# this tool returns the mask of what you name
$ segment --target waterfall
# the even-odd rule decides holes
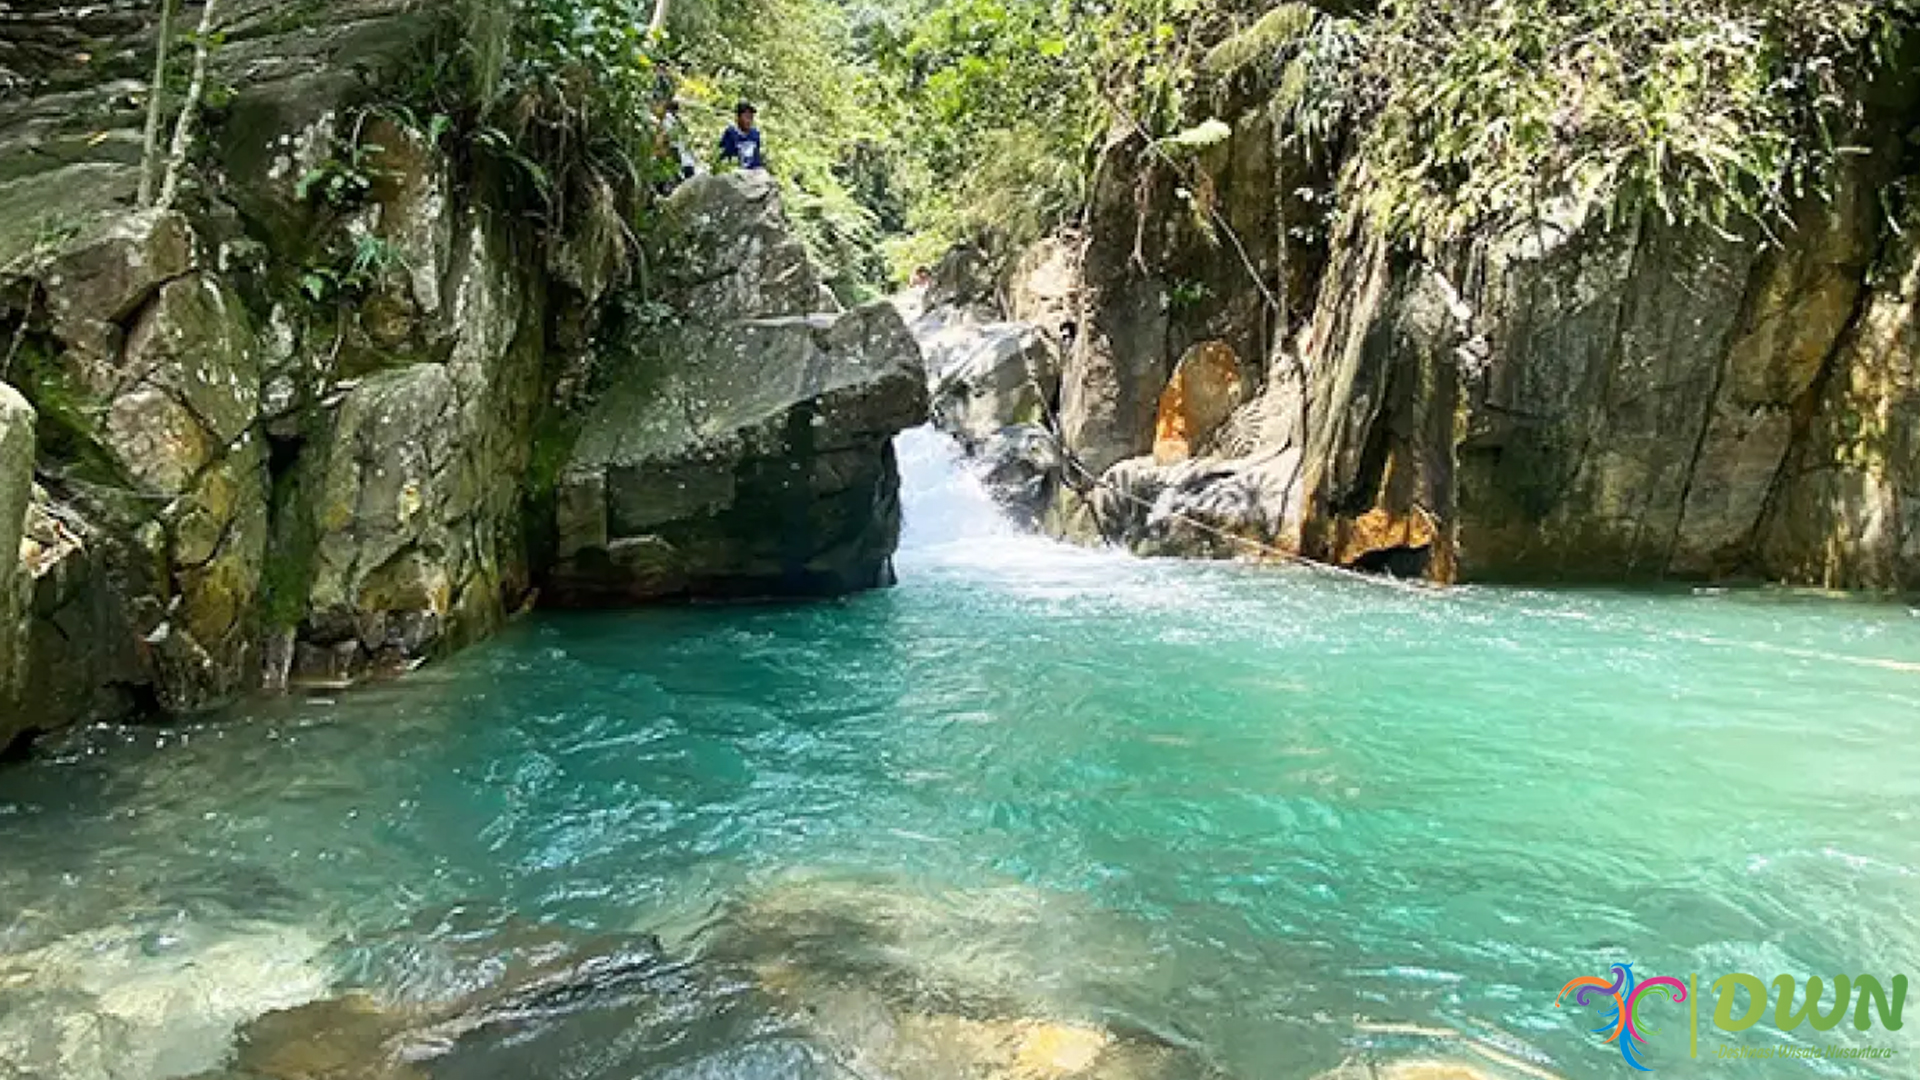
[[[952,438],[928,425],[897,435],[895,444],[901,476],[903,531],[896,561],[903,583],[957,576],[976,585],[990,579],[999,590],[1025,595],[1058,597],[1111,594],[1117,582],[1128,585],[1158,580],[1143,564],[1114,549],[1080,547],[1026,531],[1005,517]]]
[[[910,551],[993,538],[1011,538],[1018,532],[1002,514],[979,479],[962,460],[959,446],[948,436],[928,425],[901,433],[894,441],[900,467],[903,522],[901,550]]]

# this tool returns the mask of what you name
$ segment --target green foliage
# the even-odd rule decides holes
[[[336,265],[317,265],[304,268],[300,278],[300,289],[312,302],[321,303],[333,299],[359,299],[369,294],[398,262],[398,256],[389,242],[379,236],[363,235],[358,237]]]
[[[1143,132],[1166,157],[1190,154],[1227,137],[1226,124],[1199,116],[1193,96],[1212,42],[1223,42],[1246,22],[1227,0],[903,0],[890,19],[874,17],[862,41],[900,105],[896,127],[915,161],[914,237],[895,242],[894,251],[921,261],[926,250],[964,240],[992,249],[1019,246],[1080,217],[1087,202],[1089,178],[1113,134]],[[1259,52],[1285,19],[1254,18],[1256,29],[1237,46],[1241,52]],[[1235,63],[1232,48],[1216,57],[1221,64]]]
[[[1261,39],[1275,69],[1276,99],[1297,138],[1324,150],[1349,133],[1356,139],[1349,178],[1364,177],[1364,202],[1355,207],[1407,242],[1431,246],[1462,237],[1485,225],[1528,218],[1555,199],[1571,198],[1623,214],[1648,209],[1672,221],[1730,227],[1746,221],[1768,228],[1782,221],[1792,201],[1820,184],[1838,154],[1857,99],[1854,85],[1909,5],[1902,0],[1473,0],[1389,0],[1371,14],[1353,17],[1290,14]],[[1242,67],[1257,61],[1236,45],[1227,57]]]
[[[1407,244],[1441,245],[1569,200],[1625,214],[1647,209],[1676,221],[1776,227],[1792,201],[1819,187],[1846,145],[1857,83],[1919,0],[1395,0],[1342,4],[1224,0],[675,0],[664,38],[645,35],[651,0],[469,0],[463,48],[453,66],[432,76],[435,111],[458,117],[474,151],[495,158],[549,220],[567,228],[587,213],[608,236],[640,227],[655,182],[674,170],[652,110],[670,93],[694,144],[709,160],[736,98],[754,100],[799,235],[845,299],[858,300],[962,239],[1005,250],[1077,219],[1102,148],[1118,134],[1145,133],[1161,163],[1193,156],[1231,136],[1226,109],[1264,98],[1297,148],[1345,168],[1339,212],[1366,214]],[[314,180],[328,199],[355,186],[349,168]]]
[[[846,15],[833,0],[675,0],[665,36],[647,36],[650,0],[467,0],[459,50],[435,48],[418,79],[420,105],[459,116],[473,151],[496,160],[552,228],[622,234],[630,241],[644,219],[658,184],[677,175],[678,165],[656,111],[673,97],[691,147],[712,163],[736,99],[758,103],[772,172],[781,180],[799,236],[820,263],[843,272],[835,287],[851,298],[865,294],[885,273],[878,251],[882,231],[876,206],[892,198],[894,219],[905,215],[899,196],[885,191],[871,160],[886,130],[869,107],[869,72],[854,53]]]
[[[526,211],[557,232],[573,229],[577,216],[601,214],[611,192],[622,218],[635,219],[643,212],[650,183],[668,173],[657,152],[658,123],[652,110],[663,79],[661,43],[646,38],[646,6],[634,0],[465,0],[461,20],[448,28],[455,40],[438,42],[426,49],[404,112],[434,117],[428,125],[408,124],[437,142],[443,131],[460,130],[471,153],[498,163],[509,193],[520,193]]]
[[[887,275],[880,253],[884,214],[897,221],[904,216],[903,196],[891,185],[897,161],[885,149],[889,133],[873,67],[856,50],[853,26],[845,10],[829,0],[676,0],[669,26],[668,54],[676,73],[681,116],[711,160],[738,99],[756,103],[770,170],[781,181],[798,237],[818,263],[838,275],[829,283],[845,302],[865,300]]]
[[[1196,307],[1215,297],[1214,291],[1203,281],[1180,279],[1173,282],[1169,290],[1169,302],[1177,309]]]
[[[109,490],[131,490],[134,486],[114,456],[98,440],[104,409],[60,357],[58,347],[48,340],[28,340],[12,359],[6,378],[26,396],[36,411],[36,438],[43,468],[51,466],[60,473],[63,480]]]
[[[317,199],[336,209],[347,209],[360,204],[371,190],[375,177],[373,170],[367,163],[367,155],[379,153],[380,147],[356,143],[343,156],[330,156],[303,174],[296,183],[295,194],[302,202]]]
[[[1262,3],[1247,9],[1230,0],[901,0],[864,20],[860,43],[901,103],[894,125],[914,159],[911,237],[891,242],[899,261],[922,260],[937,240],[1023,241],[1073,218],[1084,202],[1086,179],[1113,125],[1145,130],[1162,161],[1192,154],[1231,135],[1217,109],[1266,99],[1297,148],[1345,170],[1341,213],[1364,213],[1406,244],[1434,246],[1537,215],[1558,201],[1726,228],[1778,229],[1794,201],[1822,187],[1847,146],[1865,75],[1886,60],[1896,29],[1914,16],[1916,0],[1381,0],[1377,3]]]
[[[1274,54],[1300,40],[1318,22],[1319,12],[1311,3],[1283,2],[1272,8],[1247,28],[1235,32],[1214,46],[1205,55],[1201,66],[1212,77],[1229,76],[1253,65],[1264,62]]]

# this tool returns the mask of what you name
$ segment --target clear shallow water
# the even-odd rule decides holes
[[[1305,1079],[1350,1060],[1456,1060],[1495,1075],[1625,1076],[1619,1053],[1583,1032],[1600,1021],[1552,1007],[1561,984],[1626,959],[1647,974],[1919,974],[1920,619],[1904,607],[1748,593],[1662,595],[1469,589],[1438,593],[1291,570],[1136,561],[1003,534],[922,437],[908,437],[910,527],[898,589],[842,602],[540,618],[406,681],[328,698],[273,701],[186,731],[85,732],[0,777],[0,1078],[182,1075],[219,1062],[234,1023],[356,986],[418,1009],[507,984],[545,955],[644,930],[682,961],[645,1053],[612,1050],[606,1029],[563,1034],[595,1050],[551,1076],[963,1075],[964,1049],[912,1056],[867,1044],[960,1043],[955,1024],[1056,1022],[1178,1049],[1167,1075]],[[1737,1044],[1706,1026],[1699,1063],[1685,1061],[1684,1008],[1669,1007],[1646,1059],[1662,1071],[1742,1077],[1912,1076],[1916,1029],[1800,1036],[1900,1051],[1885,1064],[1710,1060],[1715,1046]],[[427,1075],[516,1075],[507,1039]],[[1781,1043],[1769,1019],[1738,1044]],[[803,1042],[838,1044],[824,1063]]]

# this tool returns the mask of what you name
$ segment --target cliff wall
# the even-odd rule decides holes
[[[1178,161],[1124,126],[1108,140],[1084,228],[1070,242],[1077,332],[1064,357],[1059,434],[1087,478],[1062,487],[1050,526],[1061,535],[1114,539],[1144,553],[1266,557],[1282,551],[1347,566],[1458,580],[1761,580],[1846,589],[1913,589],[1920,580],[1920,397],[1912,205],[1920,89],[1913,63],[1892,60],[1859,89],[1859,118],[1829,195],[1805,197],[1790,222],[1733,229],[1674,224],[1652,209],[1619,217],[1595,202],[1549,200],[1527,221],[1482,230],[1440,252],[1416,255],[1368,218],[1370,177],[1339,158],[1317,167],[1299,153],[1265,87],[1227,86],[1209,103],[1231,121],[1230,137]],[[1029,273],[1016,266],[1004,288],[1018,309]]]
[[[704,178],[655,207],[647,189],[628,205],[590,177],[564,189],[498,130],[463,130],[464,116],[421,115],[409,89],[465,42],[456,2],[235,0],[223,4],[175,201],[141,200],[148,75],[156,33],[141,5],[31,2],[0,21],[0,379],[0,550],[20,557],[0,560],[0,747],[22,733],[96,719],[198,712],[259,688],[342,683],[410,666],[489,633],[535,598],[591,606],[701,595],[819,594],[884,584],[899,521],[889,437],[927,412],[918,352],[892,308],[823,313],[818,273],[788,233],[777,190],[759,177]],[[711,305],[660,284],[732,274],[739,320],[774,314],[799,318],[780,332],[691,335],[682,324]],[[585,462],[577,448],[620,442],[649,409],[703,414],[650,455]],[[784,377],[701,382],[698,402],[671,398],[664,386],[724,363]],[[595,468],[616,522],[591,530],[581,494]],[[675,473],[697,458],[714,497],[688,500]],[[639,236],[642,215],[683,224],[670,234]],[[770,556],[740,556],[769,529],[779,533]],[[813,377],[821,351],[839,363],[831,378]],[[787,473],[805,467],[824,478],[796,488]]]

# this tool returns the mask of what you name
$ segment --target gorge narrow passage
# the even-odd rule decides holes
[[[1003,528],[937,435],[901,437],[908,517],[898,588],[835,602],[544,616],[404,680],[332,697],[295,697],[180,730],[98,728],[50,742],[33,763],[1,772],[0,1076],[53,1080],[194,1075],[441,1077],[1151,1076],[1307,1079],[1352,1062],[1448,1062],[1480,1071],[1388,1076],[1591,1076],[1619,1067],[1618,1053],[1553,1011],[1558,987],[1624,958],[1652,972],[1897,972],[1920,948],[1914,905],[1920,838],[1907,728],[1920,706],[1919,621],[1908,608],[1768,592],[1409,591],[1296,570],[1146,561],[1056,545]],[[1841,1025],[1816,1041],[1898,1049],[1892,1062],[1823,1063],[1827,1076],[1903,1075],[1914,1034]],[[1804,1061],[1711,1062],[1730,1079],[1806,1075]],[[1683,1038],[1662,1036],[1659,1061],[1685,1068]],[[319,1045],[343,1071],[315,1072]]]

